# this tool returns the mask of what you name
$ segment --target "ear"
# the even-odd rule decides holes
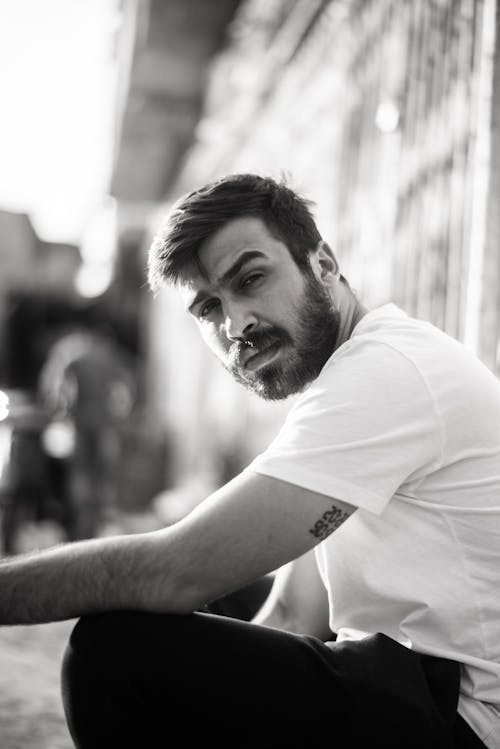
[[[333,252],[328,244],[322,240],[320,240],[310,255],[310,260],[312,269],[316,278],[326,286],[332,286],[334,282],[339,280],[340,274],[339,265],[335,257]]]

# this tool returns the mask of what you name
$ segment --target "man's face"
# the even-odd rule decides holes
[[[334,350],[339,328],[338,313],[334,310],[328,291],[314,275],[301,272],[284,244],[270,234],[266,226],[259,218],[245,217],[228,222],[203,245],[199,253],[199,269],[193,269],[180,288],[186,307],[195,318],[205,341],[236,380],[265,399],[282,399],[300,391],[316,377]]]

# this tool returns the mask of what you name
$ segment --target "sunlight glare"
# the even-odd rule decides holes
[[[119,18],[117,0],[11,0],[0,4],[0,92],[4,113],[0,125],[0,208],[30,213],[34,225],[41,238],[50,241],[78,242],[87,217],[108,189],[112,154],[116,62],[113,56],[113,38]]]

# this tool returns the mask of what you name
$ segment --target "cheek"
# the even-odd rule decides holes
[[[215,326],[209,325],[200,325],[199,327],[201,336],[204,342],[213,353],[220,359],[224,359],[226,355],[229,346],[229,342],[226,337],[218,334]]]

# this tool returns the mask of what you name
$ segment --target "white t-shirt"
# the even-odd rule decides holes
[[[329,593],[331,627],[340,640],[381,632],[417,651],[458,661],[462,664],[459,711],[488,747],[500,747],[500,384],[492,373],[459,343],[430,324],[411,318],[391,303],[366,314],[356,326],[350,339],[331,356],[318,377],[294,403],[278,436],[247,468],[350,503],[359,508],[339,529],[316,547],[319,569]]]

